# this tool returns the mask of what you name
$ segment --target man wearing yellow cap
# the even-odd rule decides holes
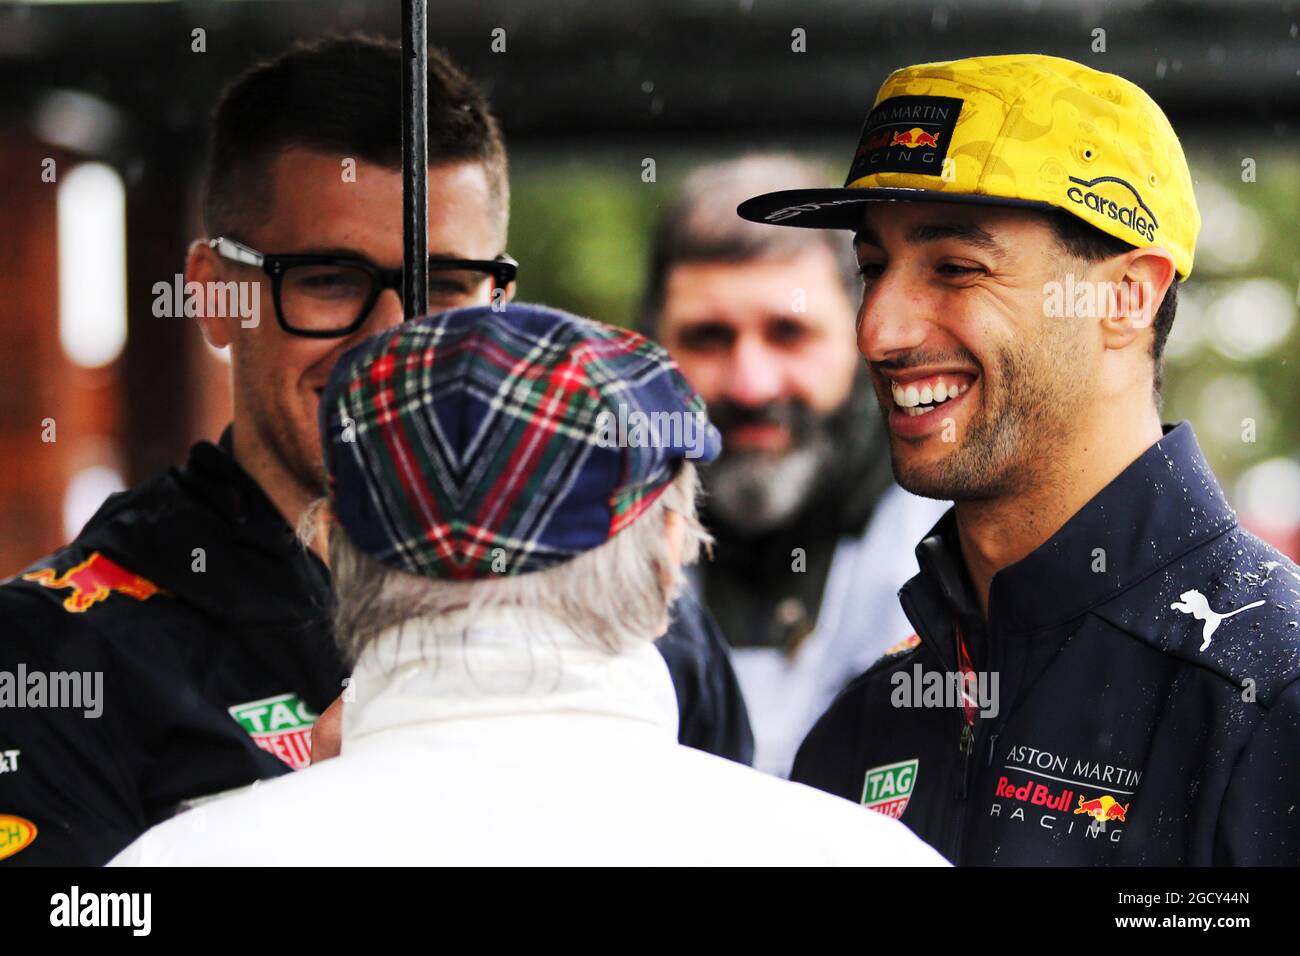
[[[1188,278],[1200,221],[1182,148],[1162,111],[1142,90],[1122,79],[1058,58],[1027,55],[986,57],[908,67],[888,77],[868,117],[844,188],[771,193],[741,204],[742,217],[781,225],[852,229],[864,283],[857,338],[888,420],[893,471],[908,491],[956,503],[917,547],[920,572],[899,594],[915,632],[851,685],[803,742],[792,777],[897,817],[957,864],[1297,864],[1300,860],[1300,573],[1292,562],[1239,527],[1187,424],[1160,424],[1160,357],[1175,314],[1177,282]]]

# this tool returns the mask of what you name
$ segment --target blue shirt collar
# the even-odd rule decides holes
[[[1234,527],[1237,520],[1201,451],[1189,422],[1165,427],[1163,436],[1070,518],[1054,535],[1023,559],[997,572],[990,589],[990,623],[995,633],[1033,631],[1058,626],[1114,598],[1194,548]],[[910,581],[943,600],[948,616],[975,606],[964,574],[942,573],[942,562],[935,562],[937,538],[963,571],[953,512],[948,512],[916,550],[921,573]]]

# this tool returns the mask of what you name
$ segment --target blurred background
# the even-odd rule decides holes
[[[927,2],[890,0],[669,0],[610,3],[597,0],[430,0],[429,35],[488,89],[507,136],[514,196],[509,251],[521,262],[520,295],[617,323],[631,322],[641,290],[649,228],[681,179],[697,163],[759,149],[786,149],[825,164],[827,184],[841,184],[864,115],[887,72],[901,65],[980,54],[1034,52],[1064,56],[1131,79],[1155,96],[1183,138],[1204,220],[1193,278],[1185,285],[1168,350],[1164,418],[1191,420],[1242,521],[1293,557],[1300,555],[1300,386],[1296,373],[1300,183],[1300,5],[1275,0]],[[133,3],[13,3],[0,0],[0,578],[12,574],[73,536],[106,495],[182,459],[193,440],[217,437],[229,417],[228,365],[204,344],[192,320],[153,317],[153,285],[181,271],[187,242],[199,235],[195,190],[209,112],[221,85],[254,60],[321,33],[356,30],[398,38],[399,0],[222,0]],[[496,29],[505,30],[505,52],[492,51]],[[654,159],[654,182],[644,181],[645,159]]]

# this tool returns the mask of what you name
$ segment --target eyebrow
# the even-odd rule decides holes
[[[304,249],[294,251],[292,255],[307,255],[328,256],[342,258],[358,259],[374,263],[372,259],[356,249],[345,247],[324,247],[310,246]],[[453,252],[448,251],[430,250],[429,259],[461,259],[466,258]]]
[[[344,247],[307,246],[291,253],[297,255],[308,255],[331,256],[343,258],[367,258],[355,249]]]
[[[963,222],[937,221],[915,224],[908,231],[904,239],[911,244],[924,244],[947,239],[954,239],[970,243],[1000,258],[1005,256],[1005,249],[990,233],[975,225]],[[870,227],[864,226],[855,233],[854,240],[855,245],[862,243],[883,247],[878,235]]]

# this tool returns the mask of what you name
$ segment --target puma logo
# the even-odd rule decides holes
[[[1263,605],[1266,601],[1260,600],[1226,613],[1219,613],[1210,608],[1207,598],[1197,590],[1190,590],[1180,594],[1180,600],[1170,605],[1171,608],[1190,615],[1203,622],[1203,640],[1199,650],[1203,652],[1208,648],[1215,632],[1221,623],[1228,618],[1247,610]]]

